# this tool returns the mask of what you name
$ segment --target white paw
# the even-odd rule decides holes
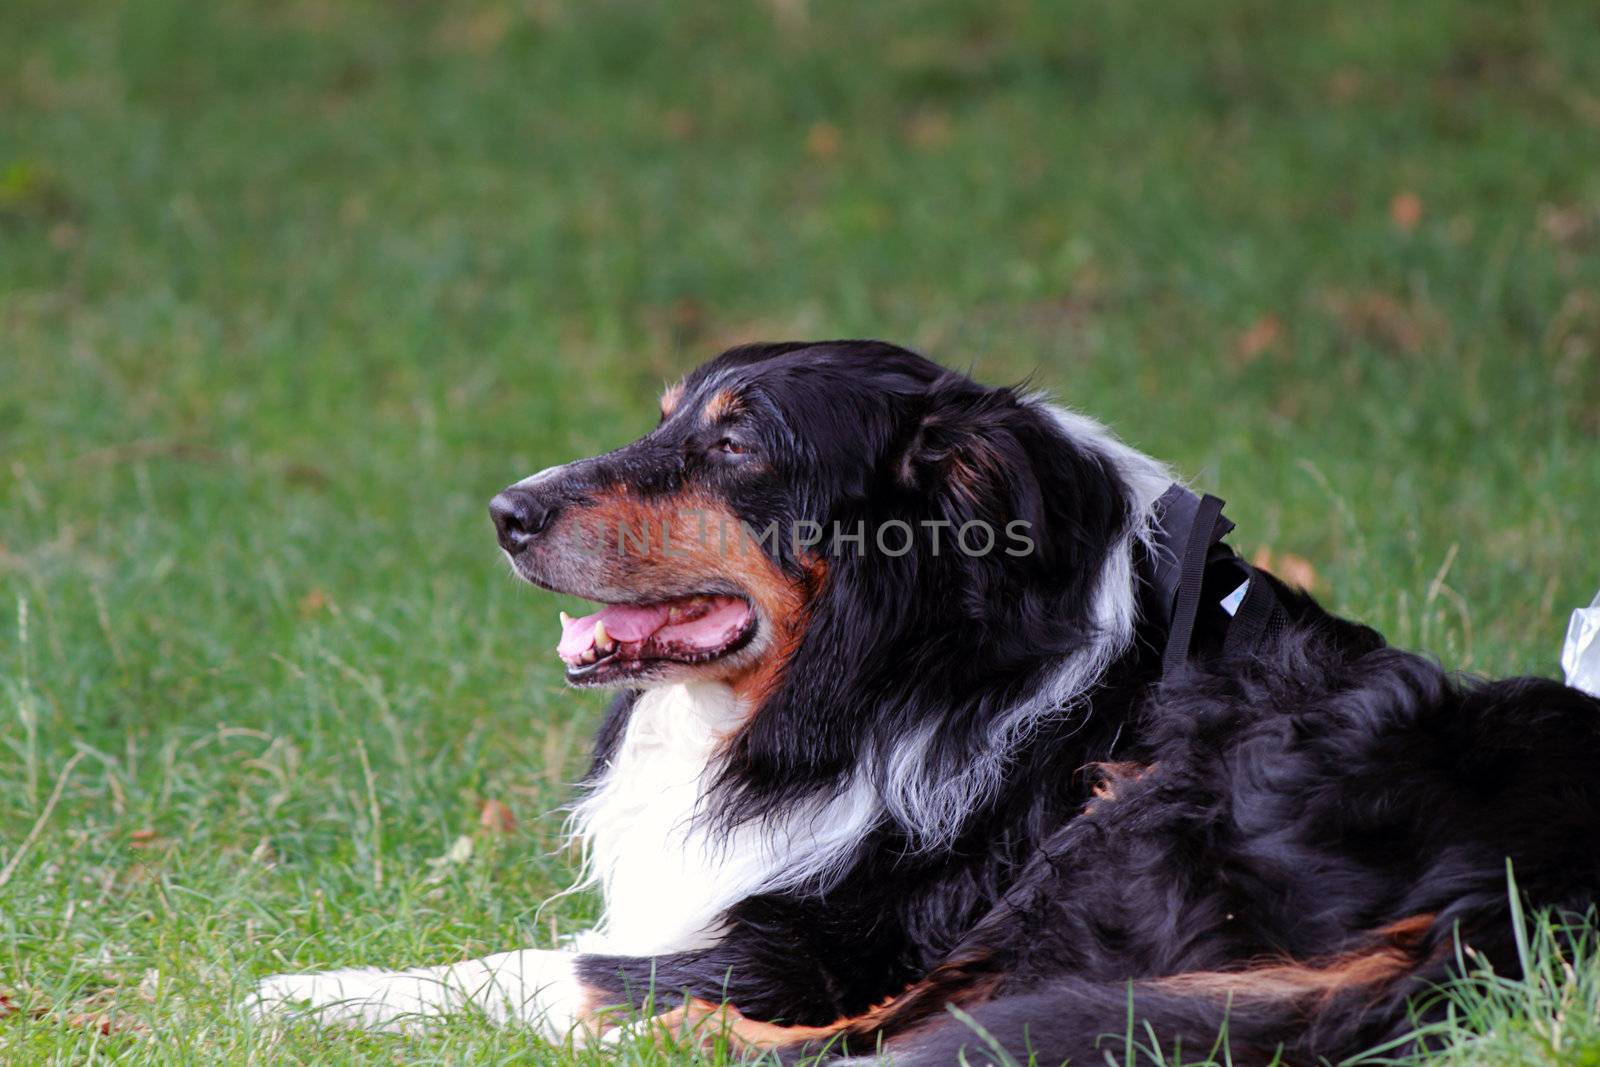
[[[326,1023],[364,1029],[397,1031],[425,1025],[428,1021],[458,1011],[477,1011],[495,1022],[527,1024],[549,1039],[560,1040],[573,1033],[580,1041],[594,1037],[586,1029],[592,998],[576,979],[573,954],[529,949],[444,966],[397,971],[358,969],[272,976],[261,981],[243,1006],[258,1022],[300,1016]]]
[[[275,975],[261,981],[245,1003],[246,1010],[258,1021],[304,1016],[324,1023],[372,1030],[398,1030],[448,1012],[458,1001],[441,977],[426,970],[389,972],[369,968],[316,973]]]

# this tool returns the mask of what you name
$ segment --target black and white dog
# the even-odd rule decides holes
[[[597,1040],[648,1007],[657,1025],[706,1025],[746,1048],[888,1056],[897,1064],[944,1064],[993,1054],[947,1007],[956,1004],[1021,1061],[1097,1063],[1128,1024],[1202,1054],[1226,1026],[1233,1064],[1335,1060],[1409,1031],[1418,998],[1450,976],[1460,940],[1507,974],[1517,968],[1506,866],[1530,904],[1584,916],[1600,896],[1600,700],[1547,680],[1460,681],[1259,571],[1246,572],[1274,613],[1249,644],[1230,641],[1232,581],[1215,570],[1177,574],[1190,617],[1178,622],[1158,576],[1172,573],[1171,473],[1091,420],[1014,390],[987,388],[888,343],[847,342],[746,345],[712,359],[662,396],[660,425],[632,445],[518,481],[491,503],[500,543],[521,578],[604,605],[593,616],[564,620],[559,650],[572,685],[616,687],[573,818],[605,916],[567,950],[527,950],[407,972],[349,971],[267,978],[252,1002],[262,1014],[298,1004],[350,1025],[381,1027],[467,1008]],[[1174,665],[1171,628],[1185,636]]]

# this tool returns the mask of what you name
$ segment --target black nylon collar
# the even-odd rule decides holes
[[[1145,620],[1159,624],[1166,634],[1162,662],[1162,678],[1169,678],[1189,661],[1195,641],[1195,630],[1202,620],[1202,600],[1208,568],[1227,568],[1230,582],[1238,582],[1241,598],[1230,607],[1204,613],[1204,625],[1220,632],[1207,634],[1206,647],[1218,648],[1225,658],[1254,652],[1281,635],[1291,619],[1276,589],[1278,582],[1239,558],[1223,540],[1236,526],[1221,514],[1225,502],[1211,495],[1198,496],[1175,483],[1156,501],[1153,518],[1154,529],[1140,572],[1144,584],[1143,601]]]
[[[1143,577],[1147,588],[1148,602],[1165,628],[1170,628],[1177,601],[1185,552],[1202,499],[1179,483],[1173,483],[1156,501],[1153,511],[1154,532],[1145,560]],[[1236,526],[1222,516],[1218,521],[1213,541],[1226,537]]]

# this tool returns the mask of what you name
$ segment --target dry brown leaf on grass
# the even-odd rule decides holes
[[[1232,363],[1238,368],[1246,367],[1257,360],[1281,338],[1283,330],[1281,321],[1276,314],[1269,312],[1260,317],[1240,335],[1235,345],[1235,358]]]
[[[510,807],[501,801],[493,799],[486,799],[481,803],[479,815],[479,824],[482,829],[490,833],[507,834],[512,833],[516,827],[516,819]]]
[[[313,587],[297,602],[297,611],[301,618],[308,619],[322,612],[327,606],[327,595],[320,587]]]
[[[1395,194],[1390,202],[1389,209],[1390,219],[1397,228],[1407,234],[1414,232],[1422,220],[1424,213],[1424,205],[1419,195],[1411,191],[1402,191]]]
[[[1252,565],[1276,575],[1288,583],[1313,592],[1321,587],[1321,579],[1313,565],[1308,559],[1291,552],[1278,552],[1266,546],[1260,546],[1251,558]]]

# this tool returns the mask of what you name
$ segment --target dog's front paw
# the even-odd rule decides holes
[[[354,1028],[395,1031],[411,1029],[457,1011],[479,1012],[493,1022],[526,1024],[547,1038],[558,1041],[577,1031],[579,1040],[588,1040],[595,995],[577,979],[574,955],[553,951],[521,950],[448,965],[400,971],[357,969],[272,976],[261,981],[243,1007],[256,1021],[301,1018]]]
[[[263,1022],[304,1016],[325,1023],[364,1029],[400,1029],[409,1021],[439,1014],[449,1008],[448,989],[435,977],[421,972],[387,972],[370,968],[327,972],[275,975],[262,980],[244,1003],[244,1008],[255,1020]]]

